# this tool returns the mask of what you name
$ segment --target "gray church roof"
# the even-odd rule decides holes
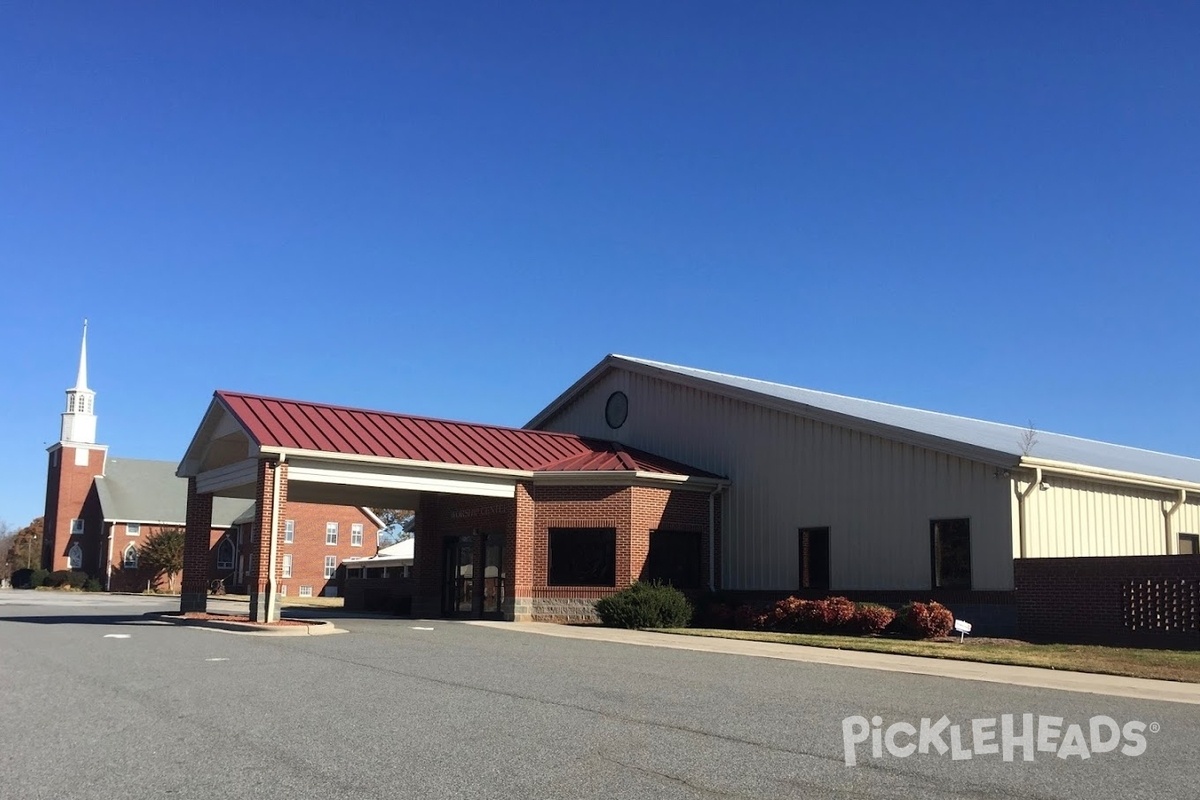
[[[104,519],[114,521],[128,521],[152,524],[159,523],[182,526],[186,523],[187,480],[175,476],[176,462],[134,459],[108,458],[104,475],[97,477],[95,482]],[[213,502],[212,525],[219,528],[230,527],[236,519],[253,506],[253,502],[243,499],[215,497]]]
[[[1162,453],[1037,430],[1035,443],[1028,453],[1023,452],[1022,441],[1026,428],[860,399],[759,380],[613,354],[600,365],[624,366],[638,372],[663,373],[718,389],[732,390],[737,394],[757,396],[760,400],[782,401],[782,405],[800,414],[814,410],[841,417],[862,420],[889,428],[965,445],[1009,456],[1014,466],[1024,454],[1032,458],[1195,483],[1200,483],[1200,459]]]

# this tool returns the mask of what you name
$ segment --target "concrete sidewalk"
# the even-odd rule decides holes
[[[623,644],[767,658],[977,681],[1179,703],[1200,704],[1200,684],[1164,681],[1027,667],[811,647],[798,645],[690,636],[598,627],[576,627],[546,623],[528,623],[472,621],[467,624],[491,627],[499,630]]]

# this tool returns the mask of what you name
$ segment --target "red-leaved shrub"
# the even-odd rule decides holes
[[[823,630],[833,631],[847,627],[855,617],[856,608],[854,603],[845,597],[836,596],[813,602],[811,617]]]
[[[768,627],[781,631],[794,631],[799,630],[804,619],[803,615],[805,608],[811,602],[794,597],[789,597],[777,602],[767,614]]]
[[[915,602],[907,604],[900,609],[900,616],[904,625],[913,635],[919,638],[939,638],[947,635],[953,628],[954,618],[949,609],[939,603],[931,601],[930,603]]]
[[[878,634],[888,627],[896,617],[896,613],[888,607],[871,603],[857,604],[853,627],[858,632],[864,634]]]

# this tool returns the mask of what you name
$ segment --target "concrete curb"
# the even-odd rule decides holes
[[[270,626],[257,623],[220,620],[189,619],[178,614],[152,613],[146,617],[185,627],[192,627],[242,635],[267,636],[319,636],[349,632],[334,626],[331,622],[323,620],[293,619],[292,621],[306,623],[302,625]]]
[[[1017,686],[1200,705],[1200,684],[1155,680],[1040,668],[813,647],[809,646],[704,637],[596,627],[575,627],[544,623],[469,621],[469,624],[516,632],[604,642],[766,658],[957,679],[1001,683]]]

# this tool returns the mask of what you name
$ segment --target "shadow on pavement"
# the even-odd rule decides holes
[[[65,615],[30,615],[26,616],[6,615],[0,615],[0,622],[13,622],[44,625],[66,624],[87,625],[158,625],[168,624],[158,619],[160,612],[151,612],[142,614],[106,614],[84,615],[73,614]]]

